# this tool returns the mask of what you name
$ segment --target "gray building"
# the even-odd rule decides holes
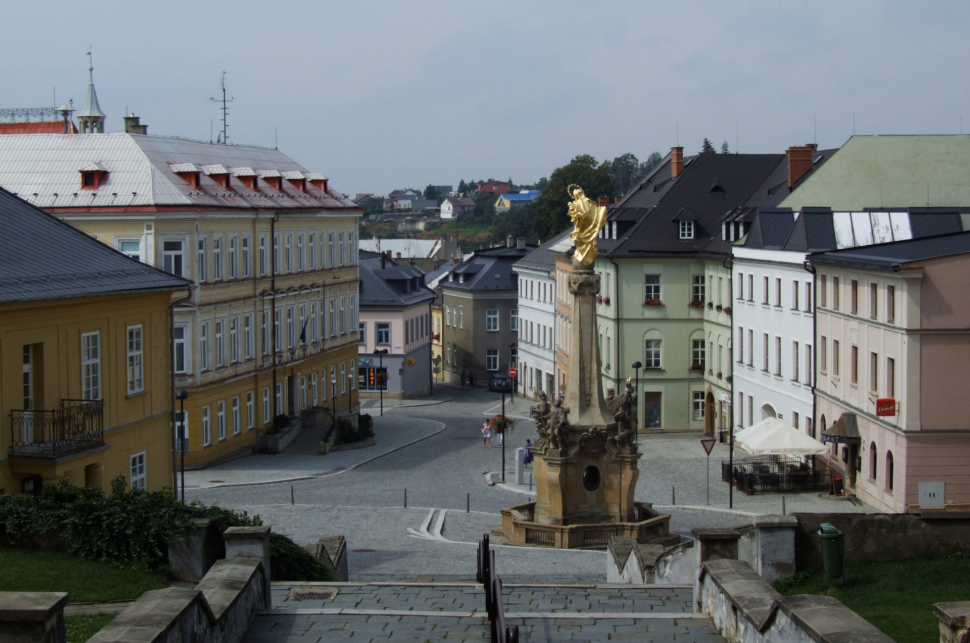
[[[457,265],[439,285],[442,296],[442,333],[444,382],[458,383],[471,377],[476,384],[484,383],[494,373],[508,373],[509,368],[516,364],[516,349],[509,346],[518,342],[518,278],[512,269],[514,264],[535,248],[526,246],[524,237],[514,241],[510,236],[505,246],[478,251],[466,261]]]
[[[415,266],[396,264],[384,255],[360,261],[359,360],[358,369],[359,393],[362,398],[379,396],[382,388],[385,396],[400,398],[419,397],[431,392],[431,303],[435,298],[434,293],[424,285],[424,273]],[[375,354],[375,350],[388,351],[382,356]]]

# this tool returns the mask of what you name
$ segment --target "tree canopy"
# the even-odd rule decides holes
[[[591,155],[583,154],[577,156],[568,164],[553,171],[549,179],[547,189],[537,200],[533,229],[540,239],[547,239],[564,230],[569,225],[568,204],[571,199],[566,191],[569,184],[576,184],[582,187],[587,197],[595,201],[601,196],[612,197],[614,193],[613,184],[610,175],[610,163],[606,161],[600,163]]]
[[[713,145],[710,141],[706,136],[703,140],[702,147],[700,154],[715,154],[716,150]]]
[[[613,186],[614,195],[623,195],[638,184],[647,174],[661,162],[662,158],[658,152],[651,153],[647,160],[641,163],[635,155],[629,152],[613,159],[610,163],[610,175]]]

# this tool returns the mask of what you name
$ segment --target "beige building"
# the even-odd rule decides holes
[[[338,412],[357,405],[357,225],[361,210],[329,187],[327,177],[307,170],[277,150],[126,133],[0,136],[0,185],[132,257],[195,282],[190,295],[175,306],[173,335],[175,388],[187,390],[188,466],[202,466],[247,450],[278,413],[292,415],[311,405],[331,406],[335,394]]]
[[[808,257],[816,273],[817,301],[817,359],[816,412],[822,440],[831,444],[832,452],[820,460],[843,477],[847,489],[866,503],[886,511],[899,512],[970,503],[970,399],[964,390],[970,371],[970,231],[812,254]]]

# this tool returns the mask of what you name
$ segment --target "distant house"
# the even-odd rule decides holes
[[[463,198],[451,197],[444,200],[441,206],[440,218],[445,219],[452,219],[464,214],[469,214],[473,212],[476,206],[475,201],[469,198]]]
[[[456,242],[452,239],[368,239],[359,241],[359,250],[384,254],[400,263],[406,263],[415,265],[425,272],[430,272],[445,262],[460,256]]]
[[[393,190],[388,196],[384,203],[384,210],[387,212],[393,211],[398,212],[420,212],[427,209],[437,207],[437,201],[433,200],[425,199],[421,192],[413,189]]]
[[[483,183],[479,184],[477,191],[480,193],[486,193],[505,194],[511,192],[511,184],[507,182],[493,181]]]
[[[495,203],[495,208],[497,212],[505,212],[515,207],[520,206],[533,201],[539,197],[540,193],[538,190],[524,190],[518,193],[501,194]]]
[[[451,196],[454,191],[454,187],[450,185],[435,185],[431,187],[436,191],[436,192],[440,198]]]

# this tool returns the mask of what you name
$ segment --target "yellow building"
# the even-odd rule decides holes
[[[127,133],[0,136],[0,184],[111,246],[144,262],[195,281],[190,298],[175,306],[173,336],[175,387],[188,393],[185,403],[188,440],[187,467],[201,466],[249,452],[258,433],[269,427],[277,414],[295,415],[311,406],[335,407],[339,414],[357,408],[357,332],[358,328],[357,223],[362,210],[330,188],[324,175],[310,172],[275,149],[210,143]]]
[[[0,433],[0,494],[38,490],[40,482],[53,483],[65,478],[73,484],[110,490],[110,481],[122,475],[131,487],[156,490],[173,484],[173,471],[171,350],[169,341],[171,302],[188,294],[191,282],[129,259],[7,192],[0,189],[0,415],[7,424]]]

